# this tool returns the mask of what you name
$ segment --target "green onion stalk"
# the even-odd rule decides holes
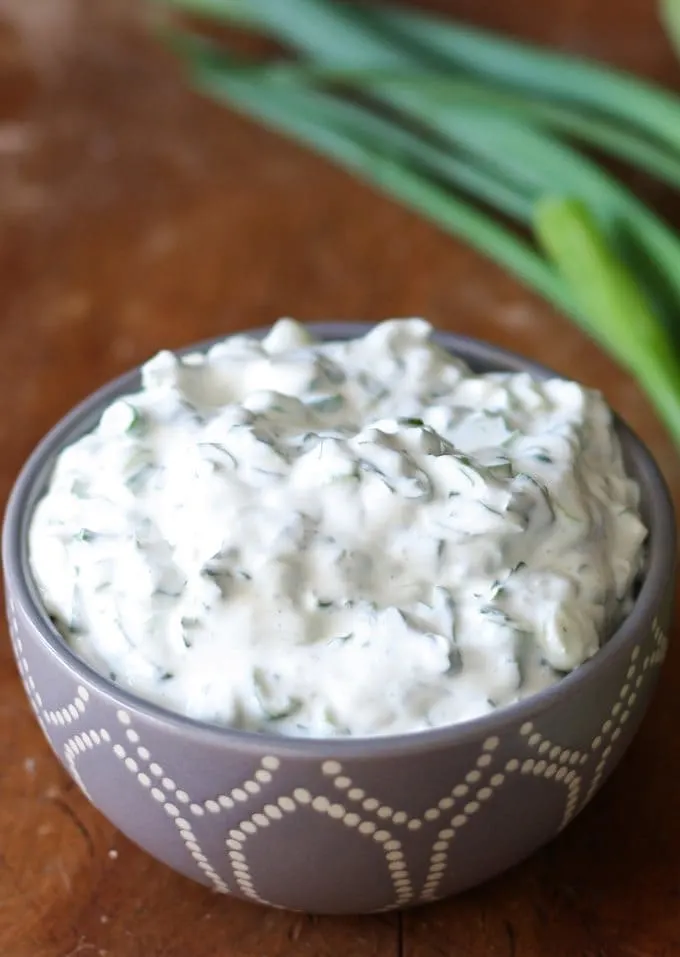
[[[170,39],[197,89],[328,157],[467,243],[505,268],[575,321],[638,380],[680,446],[680,241],[673,230],[607,170],[577,148],[580,143],[625,162],[672,187],[680,187],[680,99],[668,91],[610,67],[540,49],[418,11],[387,4],[337,4],[329,0],[158,0],[163,8],[265,34],[296,54],[296,60],[243,60],[185,28],[172,28]],[[680,0],[662,0],[664,19],[672,36],[680,37]]]

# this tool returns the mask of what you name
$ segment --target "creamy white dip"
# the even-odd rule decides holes
[[[142,391],[113,402],[93,431],[60,453],[46,494],[35,511],[30,532],[30,561],[45,606],[75,651],[114,682],[149,700],[194,718],[239,728],[310,736],[369,735],[414,731],[474,718],[541,690],[591,657],[630,609],[643,558],[646,532],[638,514],[638,486],[626,475],[609,408],[599,394],[564,380],[539,381],[526,374],[476,374],[431,342],[428,322],[414,319],[385,321],[359,340],[317,343],[294,321],[281,319],[263,341],[242,334],[184,359],[163,351],[142,368]]]

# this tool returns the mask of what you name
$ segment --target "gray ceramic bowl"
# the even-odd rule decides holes
[[[35,714],[56,755],[90,800],[130,839],[172,868],[218,891],[280,907],[326,913],[374,912],[435,900],[477,884],[519,862],[565,827],[593,796],[623,756],[645,712],[665,654],[673,588],[675,548],[673,510],[664,481],[646,449],[624,425],[618,425],[628,464],[642,487],[645,518],[651,530],[649,568],[632,614],[593,659],[555,686],[523,702],[475,721],[408,736],[345,740],[296,740],[213,727],[168,713],[117,688],[74,656],[44,614],[28,569],[26,535],[34,505],[43,492],[56,453],[93,426],[105,405],[118,395],[139,388],[138,369],[95,393],[55,427],[34,452],[15,485],[4,520],[3,555],[9,623],[18,667]],[[478,370],[524,370],[543,377],[548,371],[498,348],[453,335],[437,334],[438,342]],[[348,338],[367,331],[364,324],[323,324],[311,327],[322,338]]]

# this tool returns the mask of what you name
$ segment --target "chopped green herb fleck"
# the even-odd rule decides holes
[[[140,491],[144,484],[149,480],[156,469],[153,465],[147,463],[144,465],[125,480],[126,486],[134,493]]]
[[[211,442],[209,443],[199,443],[198,447],[206,458],[215,465],[221,468],[229,468],[235,470],[238,466],[237,460],[233,454],[222,445],[218,443]]]
[[[311,400],[309,404],[310,408],[316,412],[323,413],[336,412],[343,406],[344,402],[343,396],[339,394],[324,396]]]
[[[327,644],[331,644],[338,643],[343,644],[350,640],[354,637],[354,633],[352,632],[346,634],[334,637],[328,640]]]
[[[500,517],[502,517],[502,512],[498,509],[492,507],[486,503],[480,502],[479,504],[487,511]]]
[[[278,710],[270,710],[263,706],[267,720],[274,722],[286,719],[292,717],[302,709],[303,703],[299,698],[292,698],[286,706]]]
[[[463,669],[463,665],[462,656],[459,648],[455,645],[453,645],[448,652],[448,666],[446,674],[449,675],[459,674]]]
[[[343,369],[338,366],[335,362],[327,357],[317,355],[316,361],[318,366],[321,370],[327,381],[335,385],[343,384],[346,380],[346,375]]]

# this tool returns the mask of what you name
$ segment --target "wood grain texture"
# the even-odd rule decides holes
[[[150,39],[133,0],[0,0],[0,353],[4,362],[0,403],[0,502],[33,444],[74,402],[107,379],[162,348],[268,321],[283,313],[302,318],[381,318],[388,315],[424,314],[441,326],[515,348],[600,388],[651,445],[676,493],[680,490],[679,459],[636,386],[576,330],[498,269],[330,165],[185,91],[173,65]],[[77,791],[52,757],[28,709],[14,669],[4,626],[0,646],[0,955],[11,957],[388,957],[669,957],[680,953],[680,739],[676,701],[680,692],[680,644],[672,647],[654,706],[627,759],[600,796],[558,840],[511,873],[455,900],[396,917],[321,919],[270,911],[216,897],[158,865],[120,837]],[[654,18],[653,0],[441,0],[431,4],[458,16],[627,66],[677,87],[680,72]],[[671,218],[680,223],[678,199],[638,178],[634,185]]]

